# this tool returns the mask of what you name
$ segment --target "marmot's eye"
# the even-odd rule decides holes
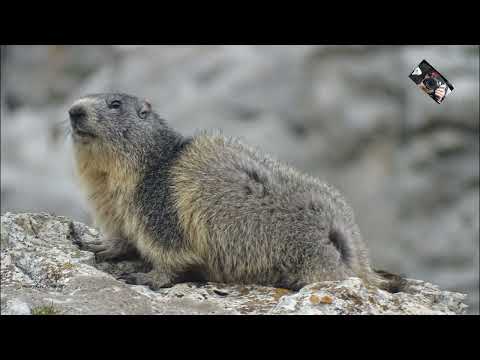
[[[113,101],[109,104],[109,108],[113,109],[117,109],[120,108],[121,104],[121,102],[119,100],[115,100]]]

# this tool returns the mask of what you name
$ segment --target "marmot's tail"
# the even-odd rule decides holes
[[[386,271],[380,270],[374,270],[375,274],[381,277],[381,281],[378,286],[382,289],[387,291],[391,293],[395,293],[402,292],[405,288],[407,284],[406,280],[403,276],[390,273]]]
[[[339,253],[342,261],[346,266],[353,270],[360,277],[379,288],[392,293],[403,292],[407,284],[407,282],[404,276],[390,273],[386,271],[372,269],[368,263],[368,260],[360,258],[356,255],[359,251],[351,247],[355,245],[353,241],[349,240],[342,229],[344,228],[334,223],[328,235],[329,240],[335,247]]]

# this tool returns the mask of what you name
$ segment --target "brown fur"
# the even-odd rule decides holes
[[[153,264],[152,281],[157,286],[163,286],[194,272],[210,281],[263,284],[297,289],[308,283],[326,280],[340,280],[352,276],[361,277],[371,284],[386,289],[397,289],[399,278],[394,279],[371,269],[366,245],[361,236],[351,208],[336,189],[294,169],[234,139],[227,138],[219,134],[198,134],[182,150],[174,144],[182,143],[182,137],[171,130],[152,113],[151,118],[143,113],[140,121],[136,116],[135,109],[149,109],[145,104],[139,107],[137,98],[124,95],[114,95],[131,103],[121,119],[118,110],[105,108],[102,98],[110,98],[109,94],[80,100],[80,105],[86,107],[88,122],[81,124],[96,136],[75,143],[75,153],[78,175],[90,201],[98,224],[106,235],[106,239],[115,238],[112,246],[122,249],[120,239],[131,245],[147,260]],[[110,256],[118,255],[113,248],[100,247]]]

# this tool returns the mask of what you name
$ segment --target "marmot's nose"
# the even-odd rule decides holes
[[[87,114],[83,106],[79,105],[74,105],[68,111],[72,125],[75,123],[77,123],[82,120],[85,119]]]

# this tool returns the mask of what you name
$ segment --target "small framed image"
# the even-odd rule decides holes
[[[424,92],[439,104],[443,102],[448,95],[452,92],[454,88],[452,84],[439,72],[424,59],[418,66],[417,65],[409,76],[412,81]]]

